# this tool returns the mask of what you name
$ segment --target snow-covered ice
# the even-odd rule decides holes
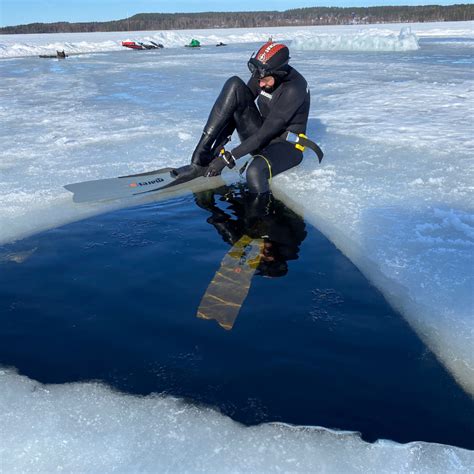
[[[302,38],[313,38],[313,42],[318,42],[320,48],[338,49],[363,49],[364,45],[371,50],[398,50],[413,49],[417,37],[472,37],[474,34],[471,22],[446,22],[444,23],[430,23],[410,24],[411,33],[402,33],[406,26],[398,24],[330,26],[259,28],[247,29],[236,29],[184,30],[93,33],[69,33],[14,35],[0,35],[0,58],[30,56],[54,53],[58,50],[65,50],[70,53],[86,53],[123,50],[121,41],[153,41],[163,44],[165,48],[185,46],[193,38],[199,40],[203,46],[213,46],[219,42],[232,43],[265,42],[270,36],[276,41],[300,40]]]
[[[419,49],[417,36],[411,32],[411,27],[403,27],[398,35],[389,30],[382,30],[374,28],[367,30],[362,30],[355,32],[349,32],[345,34],[324,34],[307,31],[297,34],[291,44],[292,49],[306,50],[335,51],[410,51]]]
[[[282,472],[372,473],[391,472],[427,473],[468,472],[474,461],[473,452],[459,448],[424,442],[415,442],[403,445],[383,440],[370,444],[362,441],[356,433],[338,432],[316,427],[297,427],[281,424],[267,424],[251,427],[245,427],[209,409],[194,407],[172,397],[159,396],[137,397],[116,393],[105,387],[94,383],[51,385],[42,385],[7,371],[0,371],[0,406],[9,408],[0,412],[0,472],[98,472],[177,472],[208,472],[212,473],[239,472],[265,473]]]
[[[296,42],[308,37],[305,49],[291,48],[292,64],[307,77],[313,97],[308,134],[320,143],[326,154],[321,167],[309,153],[302,166],[274,179],[274,192],[304,211],[305,217],[326,234],[388,298],[467,392],[474,396],[473,249],[474,245],[473,182],[473,140],[474,80],[472,70],[474,37],[473,22],[410,25],[411,33],[402,33],[402,25],[236,30],[197,30],[193,32],[159,32],[0,36],[0,94],[0,243],[11,241],[44,229],[128,204],[123,202],[74,205],[62,185],[88,179],[109,177],[187,163],[212,103],[230,73],[247,77],[246,60],[267,36]],[[98,459],[102,470],[150,470],[161,464],[196,472],[218,466],[228,471],[308,471],[308,465],[332,472],[354,471],[468,472],[474,470],[474,453],[425,443],[367,445],[355,435],[268,425],[247,429],[218,414],[163,397],[136,398],[113,393],[105,388],[86,384],[44,387],[6,370],[0,380],[0,434],[0,457],[10,470],[79,470],[90,459]],[[122,39],[159,41],[168,47],[159,51],[126,51],[119,45]],[[86,53],[60,61],[31,57],[58,49]],[[419,47],[386,48],[387,40],[399,45],[402,36],[413,35]],[[359,42],[357,48],[321,49],[324,35],[337,45]],[[180,47],[193,36],[209,46],[196,51]],[[196,463],[170,465],[174,456],[184,463],[187,451]],[[220,40],[230,44],[227,48],[211,47]],[[103,444],[104,434],[110,435],[111,443]],[[213,439],[210,429],[221,434]],[[204,441],[193,445],[195,437]]]

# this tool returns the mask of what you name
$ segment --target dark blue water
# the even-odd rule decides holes
[[[410,328],[354,266],[320,233],[276,200],[263,218],[252,204],[240,201],[238,190],[221,189],[219,194],[208,193],[119,211],[61,227],[0,248],[0,365],[16,367],[21,373],[47,384],[98,379],[123,392],[138,394],[164,392],[186,398],[195,403],[213,406],[232,418],[248,425],[273,421],[360,431],[365,440],[386,438],[402,442],[421,440],[474,448],[474,405]],[[251,281],[251,287],[231,330],[224,330],[216,321],[196,318],[197,308],[224,256],[241,236],[265,237],[265,252]],[[20,253],[34,250],[23,263]]]

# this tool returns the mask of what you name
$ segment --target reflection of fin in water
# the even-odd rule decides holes
[[[13,253],[8,253],[1,255],[0,253],[0,263],[13,262],[20,264],[26,261],[37,249],[36,247],[32,249],[25,251]]]
[[[232,329],[241,307],[249,291],[252,277],[260,262],[264,244],[262,239],[253,239],[245,234],[240,240],[236,242],[223,259],[219,268],[204,294],[197,312],[197,317],[204,319],[214,319],[226,330]]]

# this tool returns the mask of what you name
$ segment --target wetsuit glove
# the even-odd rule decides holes
[[[220,175],[222,171],[226,166],[232,169],[235,165],[235,160],[231,152],[223,150],[222,148],[221,152],[210,164],[207,171],[207,176],[209,177],[216,176]]]

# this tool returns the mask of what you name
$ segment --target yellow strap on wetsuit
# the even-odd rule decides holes
[[[305,147],[302,145],[298,143],[296,143],[295,146],[295,148],[303,152],[305,151]],[[301,133],[297,135],[299,136],[297,137],[306,138],[306,139],[308,138],[305,134]]]
[[[269,181],[273,180],[272,179],[272,169],[271,164],[268,159],[264,156],[259,154],[260,155],[255,155],[254,158],[260,157],[264,159],[266,162],[268,166],[269,170]]]
[[[317,156],[320,163],[322,161],[324,154],[323,152],[317,144],[311,140],[303,133],[297,134],[294,132],[286,131],[282,136],[285,140],[289,142],[294,144],[297,149],[303,152],[307,148],[313,150]]]

